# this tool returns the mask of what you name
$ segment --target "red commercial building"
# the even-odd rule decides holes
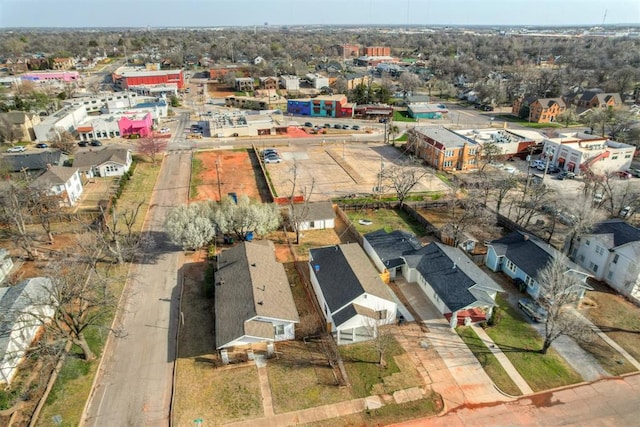
[[[390,48],[388,47],[376,46],[372,46],[368,47],[364,47],[364,55],[367,56],[389,56],[391,55]]]
[[[339,46],[339,54],[344,58],[355,57],[359,56],[360,46],[355,44],[344,44]]]
[[[180,91],[184,86],[184,76],[182,70],[148,70],[139,68],[125,67],[121,67],[111,74],[115,86],[123,90],[129,89],[129,86],[142,85],[168,84],[175,83]]]

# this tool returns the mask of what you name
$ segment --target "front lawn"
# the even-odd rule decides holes
[[[516,116],[509,114],[500,114],[494,116],[496,121],[503,121],[517,123],[522,126],[528,127],[536,129],[553,128],[559,128],[564,127],[560,124],[556,123],[543,123],[529,122]]]
[[[517,396],[523,394],[507,373],[497,359],[486,346],[484,342],[478,337],[471,327],[460,326],[455,330],[476,357],[487,374],[492,380],[497,387],[505,393],[512,396]]]
[[[582,313],[612,339],[623,348],[637,360],[640,360],[640,308],[616,294],[604,285],[594,285],[596,290],[587,292],[586,298],[594,302],[594,306],[583,310]]]
[[[408,115],[406,111],[401,111],[395,110],[393,116],[393,121],[404,122],[416,122],[416,120]]]
[[[524,379],[534,391],[540,391],[580,382],[584,380],[551,348],[545,356],[537,351],[542,348],[543,339],[524,319],[523,315],[508,304],[502,296],[498,294],[497,301],[502,310],[502,317],[498,325],[487,329],[487,333],[506,355]]]
[[[385,368],[378,366],[378,354],[372,341],[342,346],[339,349],[345,364],[354,397],[364,397],[374,394],[390,394],[395,391],[412,387],[417,387],[422,385],[419,374],[395,338],[389,336],[382,339],[388,340],[385,348],[384,357],[386,364]]]

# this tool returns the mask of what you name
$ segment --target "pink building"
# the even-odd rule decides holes
[[[152,115],[150,112],[145,115],[134,115],[121,117],[118,121],[118,125],[121,137],[128,138],[143,138],[151,135],[153,122]]]
[[[21,79],[35,82],[50,81],[59,81],[68,83],[73,82],[80,80],[80,76],[77,71],[73,71],[51,72],[41,71],[43,72],[33,72],[25,73],[20,76]]]

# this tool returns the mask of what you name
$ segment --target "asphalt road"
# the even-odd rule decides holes
[[[165,426],[169,424],[169,411],[172,389],[172,380],[175,355],[175,339],[177,320],[179,285],[179,268],[182,263],[182,251],[169,242],[164,232],[164,218],[171,207],[187,202],[188,184],[191,159],[190,153],[174,153],[166,157],[154,191],[144,227],[146,238],[139,262],[132,266],[122,303],[118,327],[123,331],[124,338],[110,338],[82,424],[89,426]]]

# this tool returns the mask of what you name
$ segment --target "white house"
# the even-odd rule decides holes
[[[319,74],[315,73],[310,73],[306,75],[306,78],[311,84],[315,89],[320,89],[324,87],[329,87],[329,78]]]
[[[103,177],[116,176],[121,176],[128,172],[132,164],[132,155],[130,149],[119,147],[105,147],[98,150],[84,151],[76,153],[73,164],[74,168],[76,168],[87,178],[91,178],[97,176]]]
[[[289,91],[296,91],[300,89],[300,82],[298,77],[293,75],[283,75],[281,76],[280,77],[280,86],[284,89],[288,90]]]
[[[363,246],[380,272],[388,271],[392,280],[401,274],[407,282],[418,287],[449,322],[452,328],[469,319],[473,322],[487,320],[492,313],[497,293],[505,291],[472,262],[460,249],[437,243],[422,246],[412,233],[401,230],[397,230],[387,233],[384,228],[364,235]]]
[[[214,304],[216,349],[220,350],[238,347],[249,347],[255,345],[295,339],[295,324],[299,322],[298,313],[291,292],[291,288],[283,265],[276,261],[273,242],[266,240],[242,243],[221,253],[218,257],[217,266],[214,276]]]
[[[49,196],[60,196],[60,204],[66,206],[74,206],[81,196],[83,192],[84,188],[81,181],[78,168],[61,166],[49,166],[45,172],[34,180],[30,185],[31,187],[45,190]]]
[[[328,331],[333,334],[338,345],[374,339],[377,334],[377,326],[396,323],[397,306],[393,299],[391,292],[386,286],[362,249],[357,243],[352,243],[311,249],[309,257],[310,279],[319,305],[326,320]]]
[[[335,212],[331,202],[312,202],[308,203],[295,205],[296,214],[300,216],[302,221],[299,225],[299,230],[310,230],[333,229],[335,226]]]
[[[557,166],[561,169],[573,172],[579,175],[584,174],[587,169],[596,174],[603,174],[630,169],[635,148],[634,146],[605,138],[586,134],[578,132],[561,134],[559,137],[544,139],[543,157],[549,156],[549,164]]]
[[[611,287],[621,294],[640,302],[640,229],[632,226],[620,219],[613,219],[596,224],[591,231],[581,237],[571,255],[573,260],[591,273],[596,279],[604,281]]]
[[[44,324],[49,321],[55,312],[55,307],[50,304],[50,297],[53,286],[49,278],[38,277],[29,279],[14,286],[0,288],[0,382],[9,385],[15,376],[18,368],[31,344]]]

